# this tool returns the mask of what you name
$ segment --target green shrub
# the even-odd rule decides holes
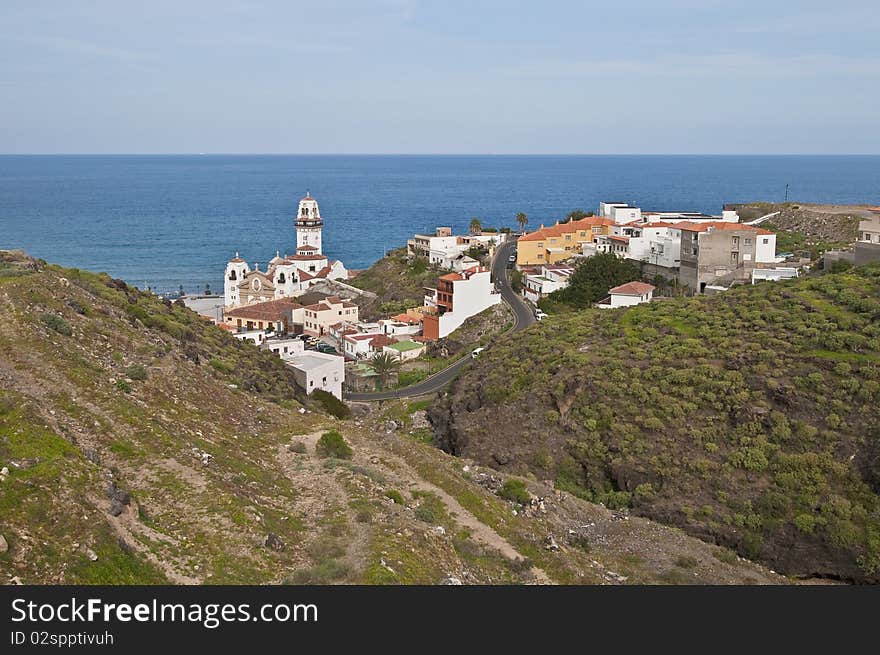
[[[685,569],[692,569],[696,567],[698,563],[694,557],[688,556],[680,556],[675,563],[678,567]]]
[[[211,358],[209,361],[209,365],[213,368],[219,372],[224,373],[230,373],[234,370],[234,366],[218,358]]]
[[[339,459],[352,459],[353,451],[342,435],[336,430],[330,430],[322,435],[316,443],[316,453],[322,457],[335,457]]]
[[[404,498],[400,492],[396,490],[389,490],[385,492],[385,496],[390,499],[396,504],[403,505],[405,504]]]
[[[526,488],[525,483],[521,480],[510,478],[503,485],[499,493],[502,498],[524,505],[528,504],[531,500],[531,496]]]
[[[118,379],[115,384],[117,389],[122,392],[127,393],[131,392],[132,388],[130,383],[123,379]]]
[[[142,381],[147,379],[148,375],[146,367],[140,364],[136,364],[128,367],[124,371],[126,376],[132,380]]]
[[[436,520],[436,514],[431,506],[424,504],[417,506],[414,514],[416,518],[427,523],[434,523]]]
[[[68,322],[60,315],[48,313],[42,315],[40,318],[41,322],[49,328],[60,334],[67,336],[72,336],[72,329]]]
[[[330,393],[321,389],[317,389],[311,393],[311,397],[318,401],[327,413],[339,419],[347,419],[351,416],[351,412],[347,405]]]

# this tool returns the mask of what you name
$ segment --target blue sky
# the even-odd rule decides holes
[[[312,153],[880,153],[880,11],[875,2],[678,0],[578,2],[343,0],[258,2],[158,0],[142,3],[119,1],[62,2],[3,0],[0,14],[0,153],[152,153],[185,152]]]

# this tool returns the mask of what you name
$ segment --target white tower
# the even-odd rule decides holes
[[[250,270],[246,262],[236,253],[236,257],[229,261],[226,268],[224,279],[224,304],[227,306],[237,305],[240,301],[238,294],[238,286],[245,278]]]
[[[322,232],[323,222],[320,215],[317,201],[313,198],[307,192],[306,196],[300,200],[295,224],[297,233],[297,247],[298,249],[304,246],[314,248],[318,254],[322,254]]]

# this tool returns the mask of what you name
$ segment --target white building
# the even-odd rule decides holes
[[[342,387],[344,380],[344,357],[314,351],[305,351],[286,360],[288,365],[293,368],[297,383],[310,394],[318,388],[332,394],[342,400]]]
[[[624,307],[631,306],[652,301],[653,293],[656,288],[652,285],[638,281],[634,281],[613,288],[609,290],[609,296],[598,304],[598,307],[605,309]]]
[[[283,337],[275,337],[266,339],[260,347],[274,353],[283,359],[287,360],[292,358],[305,352],[305,345],[301,339],[297,337],[293,338]]]
[[[600,202],[599,209],[599,216],[612,219],[615,223],[620,224],[641,220],[641,209],[622,202]]]
[[[433,340],[445,337],[463,324],[465,320],[501,302],[501,295],[495,290],[491,280],[491,271],[482,267],[475,267],[459,273],[450,273],[439,277],[436,289],[426,289],[425,305],[437,313],[423,315],[423,336],[427,339]]]
[[[572,266],[555,265],[539,267],[539,274],[528,274],[524,276],[522,293],[525,298],[535,303],[550,294],[567,286],[571,275],[576,270]]]
[[[656,223],[649,223],[639,226],[621,226],[625,229],[630,228],[628,258],[670,268],[674,268],[680,266],[681,238],[681,230],[672,224],[661,222]]]
[[[323,223],[316,200],[307,194],[300,202],[295,222],[297,241],[297,248],[295,254],[282,257],[279,251],[269,262],[265,271],[260,271],[259,263],[255,263],[253,269],[238,254],[227,263],[224,275],[224,303],[227,307],[271,300],[284,297],[294,297],[303,293],[313,284],[321,280],[347,280],[348,273],[341,261],[330,259],[322,253],[322,231]]]
[[[769,280],[770,281],[778,281],[784,279],[788,279],[797,278],[799,274],[798,269],[793,267],[778,267],[771,269],[754,269],[751,274],[751,280],[752,284],[761,281]]]

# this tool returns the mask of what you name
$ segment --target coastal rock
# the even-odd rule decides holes
[[[98,560],[98,556],[92,549],[88,548],[86,548],[85,553],[86,556],[89,560],[93,562]]]
[[[109,511],[112,516],[119,516],[124,511],[125,507],[120,501],[114,499],[111,503],[110,509]]]
[[[4,553],[8,551],[9,548],[8,543],[4,536],[0,533],[0,553]]]

